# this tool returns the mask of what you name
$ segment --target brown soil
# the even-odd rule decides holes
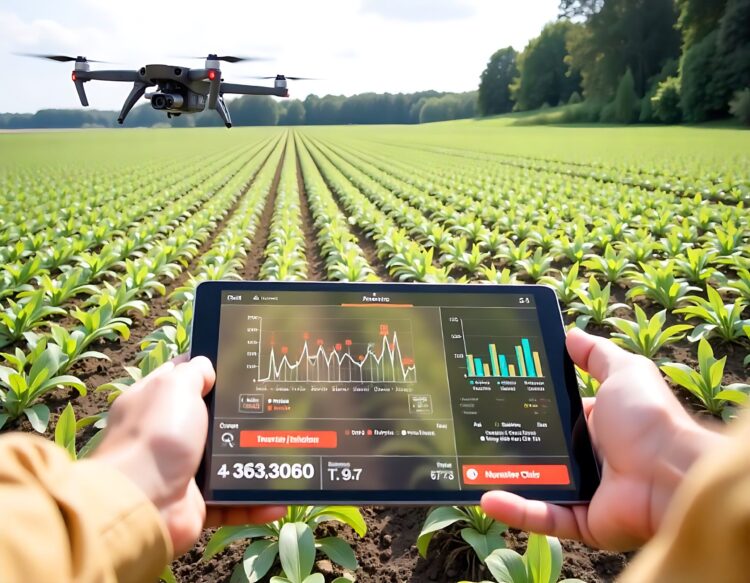
[[[314,222],[309,206],[298,153],[296,159],[298,193],[299,191],[302,222],[302,227],[305,237],[305,248],[306,262],[308,270],[307,275],[307,279],[313,281],[321,281],[326,279],[327,274],[325,265],[317,238]]]
[[[244,280],[254,280],[258,278],[262,266],[265,260],[264,252],[269,238],[270,230],[281,173],[286,145],[285,145],[281,155],[270,191],[251,245],[246,258],[242,275]]]

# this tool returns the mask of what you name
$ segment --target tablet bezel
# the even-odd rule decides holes
[[[520,294],[533,295],[543,336],[546,354],[552,371],[563,371],[563,379],[553,377],[562,426],[570,455],[572,478],[577,487],[573,490],[551,490],[545,487],[512,488],[513,492],[525,497],[560,504],[577,504],[589,502],[600,481],[600,473],[585,420],[574,367],[565,347],[565,333],[561,310],[554,291],[545,285],[506,285],[383,283],[379,282],[301,282],[233,281],[203,281],[196,289],[190,354],[207,356],[216,368],[222,292],[230,291],[287,292],[307,291],[408,293],[412,291],[422,293]],[[373,490],[339,491],[210,489],[206,468],[211,466],[212,441],[208,438],[196,480],[207,505],[298,504],[385,504],[432,505],[477,504],[484,490],[441,490],[391,491]],[[213,435],[215,391],[211,390],[205,398],[209,414],[208,436]],[[565,392],[560,390],[561,379]]]

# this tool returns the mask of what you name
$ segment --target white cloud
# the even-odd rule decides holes
[[[474,6],[463,0],[363,0],[362,12],[376,14],[390,20],[397,20],[409,22],[428,22],[461,19],[472,16],[475,12]]]

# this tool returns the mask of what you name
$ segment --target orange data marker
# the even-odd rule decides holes
[[[339,351],[342,349],[342,345],[341,343],[337,343],[335,346],[335,348],[338,352]]]
[[[288,352],[288,347],[286,346],[282,346],[281,350],[282,354],[287,354]]]
[[[372,429],[368,429],[367,431],[367,435],[372,437],[373,433]]]
[[[413,365],[414,363],[414,359],[410,357],[406,357],[402,358],[402,363],[405,365]]]
[[[352,340],[350,339],[346,339],[345,341],[345,345],[348,347],[350,347],[352,344]]]
[[[364,355],[360,354],[359,356],[358,354],[358,359],[359,361],[363,361],[364,359]]]
[[[303,338],[304,340],[308,340],[310,338],[310,334],[308,332],[304,332],[303,334]]]
[[[323,339],[317,339],[317,345],[322,346],[324,343]]]
[[[387,336],[389,332],[388,325],[386,324],[380,324],[380,335],[385,336]]]

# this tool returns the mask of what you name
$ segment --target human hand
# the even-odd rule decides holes
[[[589,505],[566,507],[526,499],[508,492],[496,491],[485,493],[481,503],[483,510],[494,518],[519,529],[566,538],[577,539],[597,548],[624,551],[639,547],[655,534],[676,489],[685,473],[703,452],[720,447],[725,437],[701,426],[690,417],[666,384],[657,367],[649,359],[629,353],[608,340],[573,328],[566,338],[567,349],[574,362],[601,382],[596,399],[584,399],[584,410],[594,446],[602,465],[602,480]]]
[[[190,549],[197,539],[204,525],[263,523],[281,518],[287,510],[282,506],[264,506],[241,508],[211,509],[207,515],[204,501],[194,479],[206,442],[208,422],[207,410],[202,398],[214,385],[215,373],[209,359],[197,357],[188,362],[183,357],[164,364],[121,395],[112,406],[104,438],[91,457],[114,467],[131,479],[157,507],[171,537],[176,556]]]

